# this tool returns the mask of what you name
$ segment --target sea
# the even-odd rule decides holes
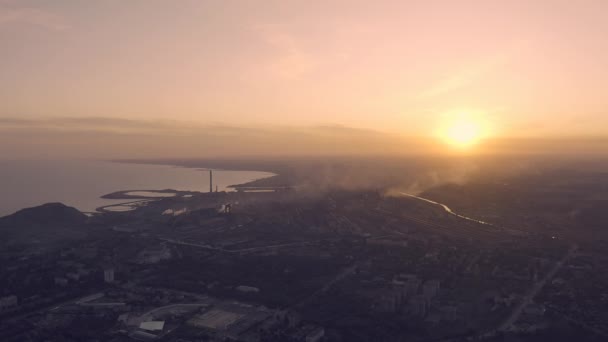
[[[188,191],[209,191],[209,172],[203,168],[189,168],[164,165],[124,163],[105,161],[80,160],[0,161],[0,217],[11,214],[21,209],[52,202],[60,202],[84,212],[94,212],[97,207],[125,202],[128,200],[113,200],[99,198],[103,195],[122,190],[159,190],[170,189]],[[228,190],[228,185],[241,184],[254,180],[269,177],[274,175],[266,172],[254,171],[213,170],[214,191],[216,184],[219,191]]]

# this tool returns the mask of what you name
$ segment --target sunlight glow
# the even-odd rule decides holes
[[[448,141],[452,144],[462,146],[468,146],[473,144],[479,140],[480,134],[480,129],[478,125],[473,122],[462,121],[464,122],[458,122],[449,127],[446,133],[446,137]]]
[[[460,113],[456,114],[453,114],[446,118],[442,128],[439,134],[441,139],[451,146],[460,149],[467,149],[475,145],[487,134],[487,130],[480,116],[469,113]]]

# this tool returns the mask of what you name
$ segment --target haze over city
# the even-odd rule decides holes
[[[0,0],[0,342],[125,342],[600,342],[608,340],[608,3],[604,0],[65,0]]]

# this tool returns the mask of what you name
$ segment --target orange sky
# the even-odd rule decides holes
[[[608,0],[416,1],[253,1],[143,0],[65,1],[0,0],[0,119],[0,131],[18,134],[10,120],[23,119],[35,121],[92,118],[125,119],[144,122],[172,121],[210,125],[294,127],[341,126],[380,131],[403,136],[432,136],[448,115],[456,111],[473,112],[483,117],[494,136],[608,136]]]

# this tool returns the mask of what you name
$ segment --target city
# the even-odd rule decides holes
[[[523,204],[493,195],[494,202],[469,208],[462,199],[456,211],[422,196],[429,196],[438,201],[457,193],[472,200],[484,195],[475,193],[502,184],[477,183],[437,186],[417,196],[393,195],[385,190],[358,190],[336,189],[315,193],[297,186],[278,185],[284,177],[278,176],[251,184],[236,185],[233,192],[216,192],[211,179],[209,192],[161,191],[125,191],[107,195],[132,201],[132,210],[113,210],[111,205],[90,216],[56,203],[22,211],[2,219],[1,224],[19,233],[4,243],[2,258],[2,323],[0,334],[3,341],[129,341],[134,340],[209,341],[462,341],[482,339],[488,341],[541,336],[559,325],[568,332],[600,341],[608,335],[608,322],[602,308],[606,301],[608,259],[599,234],[587,239],[581,230],[574,239],[565,222],[557,226],[561,204],[554,204],[554,196],[539,198],[524,184],[534,182],[558,197],[576,196],[592,182],[602,192],[608,184],[605,173],[567,174],[549,172],[540,180],[528,177],[514,178],[509,186],[525,194],[530,203]],[[528,219],[522,209],[509,220],[485,209],[506,213],[512,204],[534,209],[537,217]],[[581,181],[564,188],[563,183],[576,175]],[[462,214],[460,210],[477,214],[478,221]],[[46,237],[39,231],[53,229],[53,236]],[[20,246],[34,242],[35,249]]]
[[[0,342],[607,342],[608,333],[608,0],[0,0]]]

